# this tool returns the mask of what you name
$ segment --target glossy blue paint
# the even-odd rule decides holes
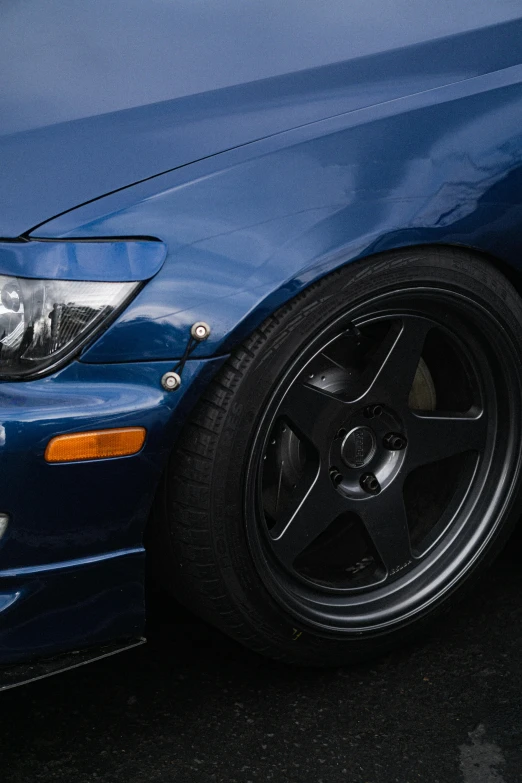
[[[139,294],[117,320],[81,358],[85,361],[122,361],[179,356],[183,351],[190,323],[201,319],[211,323],[212,335],[193,355],[203,356],[228,351],[274,309],[322,275],[340,265],[375,252],[411,244],[434,243],[463,244],[494,255],[519,268],[522,255],[521,158],[522,148],[522,64],[503,70],[345,114],[234,150],[141,184],[59,217],[37,231],[62,236],[122,235],[131,229],[160,237],[168,248],[168,257],[161,271]]]
[[[26,0],[3,9],[2,22],[0,117],[0,237],[15,237],[60,213],[114,190],[211,155],[318,120],[506,68],[519,62],[522,6],[520,0],[464,1],[396,0],[393,4],[374,0],[325,0],[321,3],[297,0],[195,2],[191,0],[128,0],[124,6],[116,0],[68,0],[66,15],[61,0]]]
[[[46,241],[0,241],[0,274],[8,274],[28,278],[119,282],[142,281],[153,277],[162,266],[166,256],[166,247],[160,241],[127,240],[106,242],[96,241],[62,242]]]
[[[92,558],[88,561],[54,569],[51,564],[46,572],[35,570],[30,574],[13,575],[0,573],[0,614],[2,621],[0,635],[0,665],[49,657],[66,650],[77,650],[85,647],[104,644],[110,641],[135,639],[144,633],[144,589],[143,585],[144,551],[128,553],[113,553],[110,559]]]
[[[25,1],[3,10],[0,113],[0,235],[6,240],[0,244],[0,273],[75,279],[149,281],[116,321],[71,364],[45,379],[0,385],[0,511],[12,515],[8,531],[0,541],[0,662],[11,662],[141,634],[143,623],[143,534],[158,481],[186,416],[230,350],[269,313],[327,272],[376,252],[413,244],[463,244],[491,254],[520,270],[522,252],[522,0],[459,2],[356,0],[348,7],[342,0],[247,3],[236,0],[202,4],[191,0],[129,0],[123,13],[119,0],[68,3]],[[148,428],[144,450],[129,458],[49,466],[42,457],[49,438],[65,432],[130,425]],[[181,390],[166,394],[159,383],[162,375],[184,351],[192,322],[208,320],[213,332],[186,363]]]
[[[11,516],[7,532],[0,541],[0,663],[26,656],[55,653],[72,647],[102,643],[118,637],[131,637],[143,632],[144,617],[143,594],[144,561],[143,534],[155,489],[179,429],[192,405],[224,359],[189,361],[184,369],[182,387],[175,393],[163,392],[159,379],[172,363],[148,362],[112,366],[90,365],[74,362],[53,376],[31,382],[2,384],[0,400],[0,484],[1,510]],[[57,434],[118,426],[144,426],[148,432],[142,452],[131,457],[67,464],[47,464],[43,457],[47,442]]]

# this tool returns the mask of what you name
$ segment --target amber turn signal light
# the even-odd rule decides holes
[[[51,463],[101,459],[131,455],[137,453],[142,447],[145,440],[146,430],[142,427],[130,427],[124,428],[101,430],[61,435],[50,440],[45,450],[45,460]]]

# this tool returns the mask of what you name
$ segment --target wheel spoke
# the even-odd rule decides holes
[[[409,531],[401,484],[397,481],[376,497],[369,499],[358,505],[358,513],[389,575],[393,572],[401,569],[411,563],[412,558]]]
[[[278,415],[283,416],[295,427],[297,434],[305,438],[316,446],[320,450],[327,443],[340,411],[346,410],[346,403],[339,398],[315,386],[309,384],[296,382],[288,390],[279,408]]]
[[[319,469],[316,477],[301,503],[289,519],[281,519],[271,531],[272,544],[278,556],[286,565],[290,567],[298,555],[321,534],[344,508],[343,500],[333,487],[327,471]]]
[[[371,393],[372,399],[388,402],[397,408],[406,407],[409,395],[421,356],[427,334],[432,324],[427,320],[411,316],[391,325],[386,335],[370,359],[368,364],[350,391],[350,398],[362,400]]]
[[[473,415],[442,414],[425,416],[411,412],[407,426],[408,440],[406,464],[409,471],[419,466],[435,462],[469,451],[482,451],[485,445],[487,433],[487,419],[484,413]]]

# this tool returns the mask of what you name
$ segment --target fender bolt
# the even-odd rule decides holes
[[[171,371],[164,374],[161,379],[161,384],[163,388],[167,391],[174,391],[178,389],[181,385],[181,378],[179,374],[173,371]]]
[[[190,331],[193,339],[199,342],[203,341],[207,339],[211,332],[210,326],[205,322],[200,321],[193,324]]]

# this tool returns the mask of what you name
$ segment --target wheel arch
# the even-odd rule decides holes
[[[320,263],[306,268],[300,274],[285,282],[270,292],[254,311],[246,315],[226,337],[226,351],[234,350],[266,317],[304,292],[313,285],[346,266],[353,263],[363,263],[377,258],[382,255],[395,252],[426,250],[435,247],[440,250],[466,250],[496,268],[511,284],[522,299],[522,268],[496,254],[486,251],[478,246],[446,241],[437,242],[429,241],[419,242],[417,237],[412,237],[409,242],[402,238],[401,243],[396,243],[391,236],[382,236],[373,243],[371,247],[359,254],[348,255],[343,259],[343,248],[340,248]],[[344,253],[350,252],[345,248]]]

